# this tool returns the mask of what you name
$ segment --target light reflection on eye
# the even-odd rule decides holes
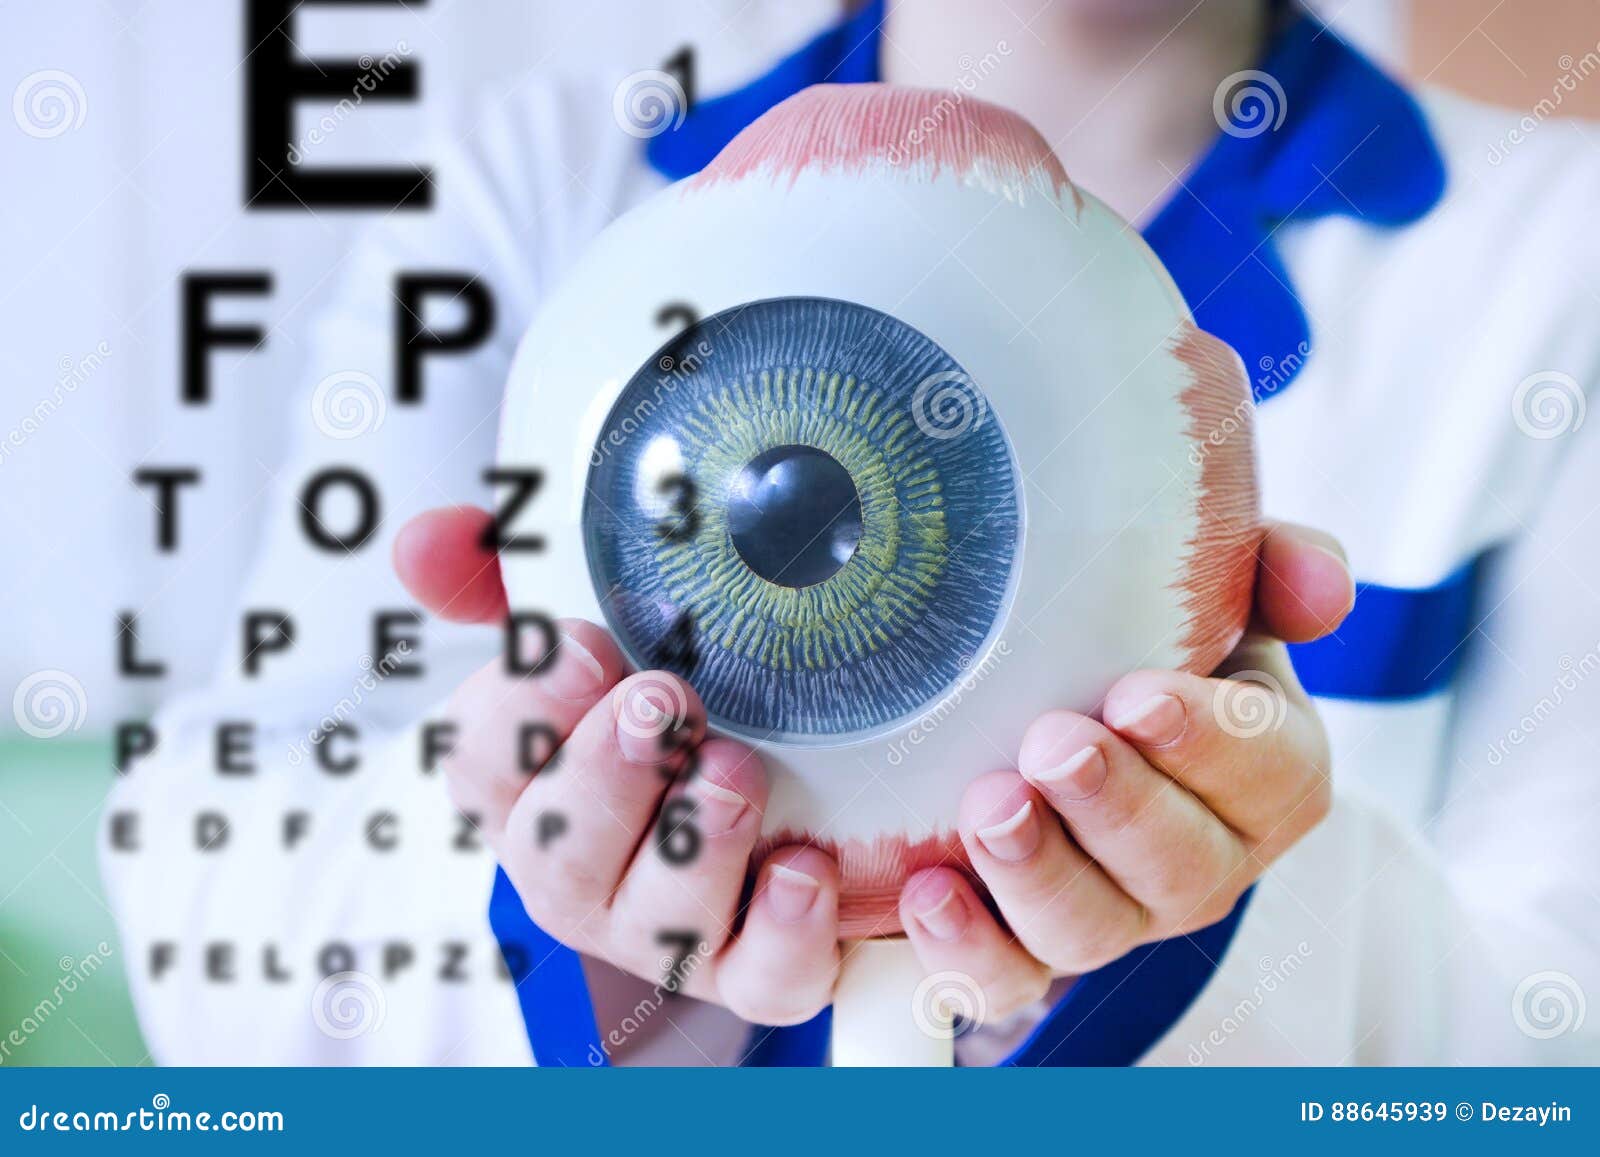
[[[977,389],[948,355],[914,328],[868,307],[827,299],[792,298],[753,303],[707,319],[675,340],[708,351],[687,373],[664,375],[653,357],[620,393],[603,430],[585,494],[583,525],[591,573],[608,623],[636,665],[674,669],[695,683],[716,726],[761,738],[816,742],[886,726],[930,707],[987,642],[1007,598],[1021,535],[1016,476],[1008,441],[992,413],[952,433],[915,406],[927,407],[928,380]]]
[[[661,488],[663,481],[684,474],[684,465],[678,442],[671,434],[656,434],[648,439],[635,471],[633,500],[637,507],[649,513],[652,519],[660,519],[670,514],[670,501]]]

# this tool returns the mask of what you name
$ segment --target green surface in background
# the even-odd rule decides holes
[[[126,963],[100,884],[96,849],[101,806],[114,778],[110,741],[0,739],[0,1067],[50,1065],[131,1065],[150,1062],[136,1024],[124,976]],[[83,975],[72,992],[59,985],[67,974]],[[102,941],[113,951],[99,953]],[[104,962],[92,968],[96,955]]]

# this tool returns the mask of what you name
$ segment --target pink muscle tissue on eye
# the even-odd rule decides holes
[[[521,345],[507,388],[500,445],[505,463],[546,465],[547,550],[503,558],[511,604],[604,621],[637,668],[674,670],[696,686],[714,728],[756,745],[772,777],[764,846],[810,841],[837,854],[843,870],[842,921],[847,938],[898,935],[897,892],[912,871],[965,859],[954,827],[961,791],[978,774],[1014,763],[1024,728],[1042,712],[1062,706],[1093,713],[1116,678],[1145,666],[1210,672],[1239,639],[1247,622],[1260,528],[1248,382],[1237,355],[1195,325],[1174,283],[1135,230],[1072,181],[1041,135],[1017,115],[960,95],[870,84],[808,88],[747,127],[702,174],[674,185],[611,225],[556,291]]]

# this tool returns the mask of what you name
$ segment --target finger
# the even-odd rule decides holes
[[[718,960],[715,974],[718,999],[745,1021],[769,1025],[791,1025],[810,1019],[830,1002],[839,970],[838,866],[830,856],[814,847],[792,846],[775,850],[761,867],[743,928]]]
[[[1270,525],[1259,549],[1254,613],[1260,630],[1289,642],[1308,642],[1332,633],[1352,608],[1355,596],[1354,581],[1342,548],[1332,536],[1303,526],[1281,522]]]
[[[731,936],[751,854],[759,836],[767,794],[766,777],[758,756],[749,748],[732,740],[712,739],[701,745],[668,793],[653,830],[644,839],[612,902],[612,961],[648,975],[649,962],[659,957],[664,936],[676,937],[685,943],[703,944],[705,954],[717,954]],[[700,977],[691,977],[686,991],[698,995]]]
[[[609,919],[607,907],[635,851],[654,824],[660,801],[681,762],[682,751],[698,744],[706,726],[703,705],[689,684],[666,672],[654,671],[628,676],[582,718],[563,747],[555,766],[532,781],[518,798],[507,821],[502,863],[534,919],[558,935],[578,928],[592,934]]]
[[[1281,643],[1248,646],[1229,662],[1233,673],[1225,680],[1164,671],[1138,671],[1119,681],[1107,696],[1104,713],[1108,726],[1134,746],[1153,766],[1187,788],[1225,823],[1259,847],[1266,860],[1320,821],[1330,802],[1329,753],[1321,722],[1296,682]],[[1256,669],[1239,668],[1244,661],[1260,664]]]
[[[1085,852],[1070,841],[1040,794],[1014,772],[1000,771],[981,777],[968,786],[959,809],[959,829],[973,866],[989,890],[1014,935],[1031,955],[1058,973],[1081,973],[1112,961],[1139,943],[1145,931],[1145,912]]]
[[[476,823],[492,847],[497,845],[512,807],[533,776],[551,760],[577,724],[627,672],[626,662],[607,631],[583,620],[559,620],[557,652],[553,660],[536,675],[513,676],[499,659],[471,675],[453,694],[445,716],[454,727],[452,750],[441,762],[453,804]]]
[[[481,546],[485,531],[492,523],[491,513],[474,507],[449,507],[426,512],[410,520],[397,534],[392,550],[392,565],[407,590],[431,613],[448,621],[473,623],[494,622],[504,618],[509,611],[497,555]]]
[[[1165,933],[1177,927],[1202,927],[1224,916],[1253,874],[1247,850],[1236,834],[1181,785],[1149,764],[1139,751],[1093,719],[1068,711],[1053,711],[1036,720],[1024,737],[1018,767],[1065,821],[1076,843],[1128,894],[1150,913],[1148,934]]]
[[[1044,997],[1051,980],[1051,968],[1031,956],[1012,935],[1005,931],[979,898],[974,888],[959,871],[941,866],[920,872],[909,878],[900,898],[900,919],[923,967],[928,973],[953,972],[969,977],[983,995],[981,1020],[999,1020]]]

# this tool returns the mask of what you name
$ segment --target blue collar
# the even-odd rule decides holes
[[[1259,401],[1276,394],[1310,354],[1311,333],[1274,243],[1277,230],[1284,223],[1344,214],[1386,228],[1414,222],[1435,206],[1445,188],[1444,165],[1413,96],[1308,14],[1291,12],[1257,71],[1281,88],[1282,98],[1260,76],[1256,79],[1269,104],[1253,106],[1280,123],[1257,133],[1253,121],[1221,134],[1144,233],[1188,300],[1199,325],[1232,345],[1252,370]],[[815,83],[856,83],[877,80],[886,0],[872,0],[846,21],[826,31],[755,80],[733,91],[696,103],[677,128],[646,142],[650,165],[672,180],[690,176],[708,164],[735,135],[772,106]]]
[[[1199,325],[1231,344],[1251,370],[1257,401],[1266,401],[1284,387],[1312,352],[1312,334],[1274,240],[1284,223],[1345,215],[1379,227],[1399,227],[1422,218],[1441,199],[1445,184],[1445,165],[1413,97],[1311,16],[1299,15],[1281,32],[1258,71],[1281,85],[1282,100],[1258,76],[1256,89],[1268,97],[1256,110],[1271,117],[1282,109],[1282,124],[1252,136],[1222,133],[1143,234],[1181,287]],[[1251,121],[1235,130],[1242,133],[1258,127]]]

